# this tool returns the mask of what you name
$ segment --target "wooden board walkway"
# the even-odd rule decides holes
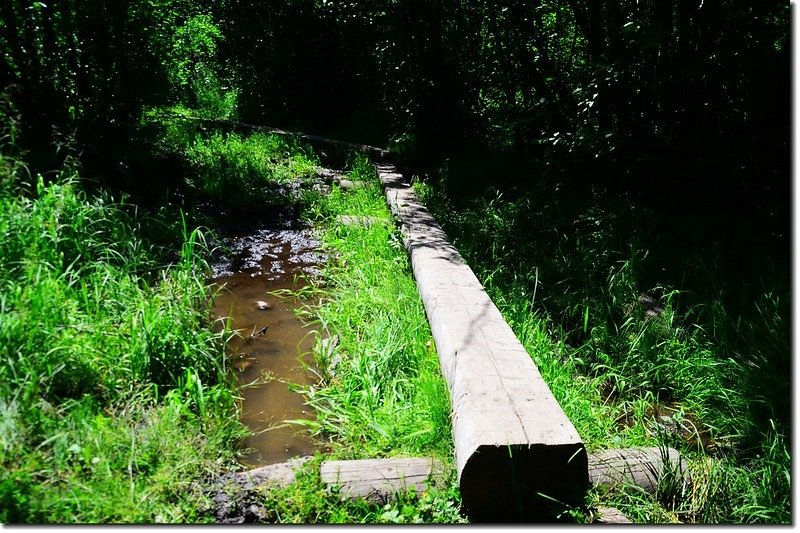
[[[463,503],[474,521],[546,519],[553,499],[566,503],[578,502],[588,485],[587,456],[583,444],[574,427],[562,410],[528,354],[487,294],[479,281],[438,224],[392,164],[378,164],[377,169],[391,211],[399,223],[438,352],[442,371],[450,390],[456,464]]]

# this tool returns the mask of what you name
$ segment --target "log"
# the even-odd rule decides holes
[[[431,487],[443,484],[446,467],[438,459],[422,457],[323,461],[320,467],[320,478],[329,490],[338,490],[342,500],[366,499],[373,502],[383,504],[412,489],[419,494]],[[598,488],[610,490],[624,486],[635,485],[650,493],[654,493],[664,476],[671,476],[675,489],[690,481],[685,462],[676,449],[654,447],[605,450],[588,455],[588,474],[590,482]],[[306,457],[236,473],[228,473],[220,478],[217,485],[227,487],[224,491],[220,489],[215,499],[219,507],[218,514],[221,521],[240,521],[237,513],[254,511],[237,509],[234,500],[246,499],[241,493],[257,493],[259,486],[285,487],[294,481],[296,472],[310,458]],[[595,523],[606,524],[632,523],[629,519],[617,509],[599,506]],[[238,496],[231,501],[231,482],[238,487]],[[510,517],[495,517],[495,521],[506,521]]]
[[[381,503],[385,503],[395,498],[397,494],[409,491],[412,487],[417,493],[421,493],[431,485],[439,482],[443,476],[444,468],[440,461],[430,458],[388,458],[384,459],[350,460],[346,461],[326,461],[321,464],[320,472],[321,480],[331,489],[335,486],[339,488],[342,499],[353,499],[362,498]]]
[[[362,188],[364,187],[364,182],[360,181],[354,181],[347,179],[342,178],[337,181],[337,183],[341,189],[346,190],[352,190]]]
[[[392,165],[380,163],[377,168],[391,211],[399,223],[436,346],[442,371],[450,391],[456,465],[463,504],[472,521],[549,521],[564,505],[580,505],[588,484],[587,455],[581,439],[559,405],[528,354],[487,294],[481,284],[432,216]]]
[[[598,507],[597,512],[599,517],[593,522],[597,524],[631,524],[632,522],[627,516],[616,508],[606,507]]]
[[[594,485],[607,490],[611,490],[627,485],[636,485],[651,494],[655,493],[661,480],[665,479],[674,485],[675,489],[690,482],[690,478],[687,466],[678,451],[672,448],[631,448],[606,450],[593,453],[589,455],[588,465],[590,482]]]
[[[389,221],[377,217],[367,216],[343,215],[337,215],[336,220],[341,224],[347,226],[362,226],[367,227],[380,222],[387,222]]]
[[[241,472],[234,473],[230,475],[229,479],[236,482],[244,488],[248,489],[269,484],[280,487],[286,487],[294,481],[296,471],[300,469],[305,462],[311,459],[311,457],[302,457],[293,459],[283,463],[272,464]]]

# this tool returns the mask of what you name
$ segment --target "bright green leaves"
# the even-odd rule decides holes
[[[223,92],[219,79],[216,54],[218,42],[225,38],[210,16],[205,14],[196,14],[175,29],[172,38],[172,45],[168,55],[168,74],[170,81],[182,100],[187,101],[211,116],[225,118],[229,118],[235,110],[236,98],[235,91]]]

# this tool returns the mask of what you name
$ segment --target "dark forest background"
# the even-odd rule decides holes
[[[643,1],[425,2],[225,1],[201,3],[176,0],[30,2],[8,0],[0,5],[1,84],[10,95],[22,127],[16,143],[24,147],[35,170],[55,169],[68,155],[78,154],[88,172],[112,187],[135,187],[118,176],[129,166],[142,108],[235,89],[239,120],[402,149],[408,163],[421,172],[449,168],[458,175],[458,191],[469,192],[481,187],[524,188],[544,175],[561,176],[566,185],[584,192],[595,186],[630,193],[677,224],[689,220],[693,239],[747,243],[733,260],[748,263],[769,258],[788,266],[789,178],[789,4],[754,1]]]

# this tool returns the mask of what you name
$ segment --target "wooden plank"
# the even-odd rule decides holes
[[[534,363],[468,266],[432,216],[392,165],[379,164],[377,168],[391,211],[399,223],[438,352],[442,371],[450,390],[456,465],[463,503],[473,520],[547,520],[552,498],[568,504],[579,502],[588,484],[587,457],[583,443],[544,381]]]
[[[343,499],[364,498],[385,503],[395,498],[397,493],[407,492],[411,488],[420,493],[428,488],[429,484],[436,483],[441,477],[444,470],[441,462],[431,458],[388,458],[384,459],[349,460],[345,461],[326,461],[321,464],[320,472],[321,480],[330,488],[337,486]]]
[[[650,494],[655,493],[661,480],[667,476],[671,476],[666,480],[674,484],[676,489],[681,486],[690,482],[689,472],[686,464],[678,451],[672,448],[649,447],[651,448],[637,448],[615,449],[601,451],[590,454],[588,464],[590,481],[595,486],[610,490],[626,485],[636,484]]]
[[[597,511],[599,516],[594,522],[597,524],[632,524],[633,522],[623,513],[616,508],[606,507],[598,507]]]
[[[386,223],[391,221],[387,219],[382,219],[377,217],[367,216],[345,215],[338,215],[336,218],[337,222],[346,226],[362,226],[367,227],[381,222]]]

